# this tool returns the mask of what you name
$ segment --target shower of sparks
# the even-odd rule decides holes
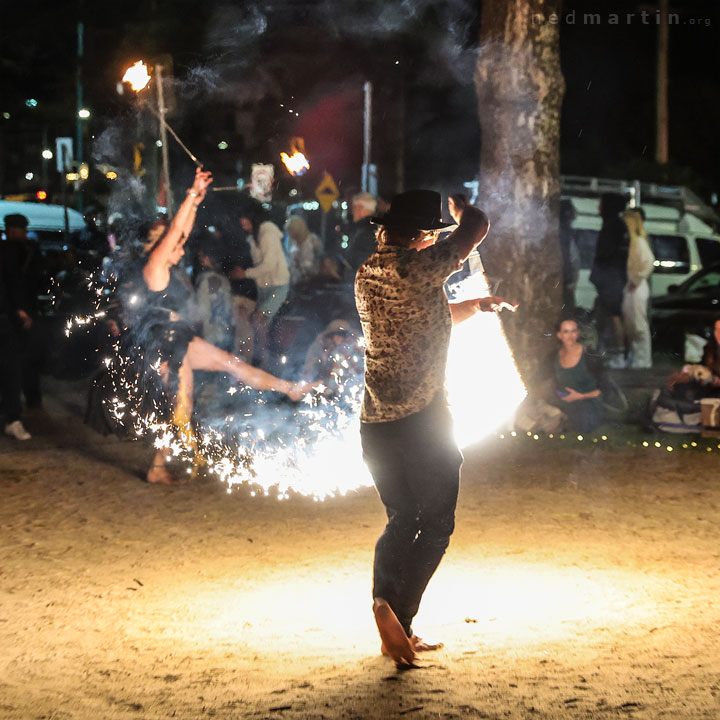
[[[372,485],[372,479],[362,460],[359,428],[363,386],[362,370],[363,342],[361,335],[323,353],[324,381],[296,405],[268,403],[268,395],[240,385],[230,387],[225,395],[233,405],[231,410],[198,422],[193,431],[176,427],[161,418],[168,417],[159,406],[148,410],[140,379],[130,359],[123,356],[120,341],[115,341],[113,358],[103,358],[115,388],[115,395],[106,401],[110,415],[133,436],[149,438],[156,449],[165,449],[174,462],[184,465],[188,473],[201,462],[205,471],[226,484],[229,492],[238,485],[248,485],[251,496],[260,494],[285,499],[297,493],[319,501]],[[480,313],[452,330],[447,373],[448,394],[458,442],[463,448],[506,426],[526,394],[498,318],[494,313]],[[96,312],[67,320],[66,333],[106,317],[102,304],[108,294],[95,291]],[[458,300],[488,293],[481,273],[467,279],[456,291]],[[149,366],[160,375],[161,358]]]

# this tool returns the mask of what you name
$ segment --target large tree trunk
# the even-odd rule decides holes
[[[561,0],[484,0],[476,78],[482,141],[478,205],[486,211],[491,221],[491,231],[481,250],[489,279],[502,280],[497,294],[521,304],[517,314],[503,317],[504,327],[521,373],[526,382],[531,382],[541,358],[550,348],[547,338],[552,331],[561,306],[561,260],[558,240],[559,160],[560,115],[564,84],[560,66],[558,19]]]

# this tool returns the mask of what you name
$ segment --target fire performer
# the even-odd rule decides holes
[[[449,305],[443,287],[447,278],[458,270],[489,230],[489,221],[483,212],[471,205],[463,210],[458,228],[445,240],[435,245],[440,230],[451,225],[441,221],[441,196],[428,190],[415,190],[396,195],[387,214],[372,221],[381,226],[377,233],[378,248],[357,271],[355,295],[366,343],[365,360],[365,391],[361,414],[361,435],[363,454],[389,519],[375,549],[373,588],[373,611],[382,642],[382,652],[392,658],[399,667],[413,666],[417,652],[439,648],[424,642],[413,633],[411,625],[425,589],[447,547],[453,530],[462,455],[453,437],[452,422],[446,399],[445,376],[451,327],[478,312],[517,308],[498,297],[483,297]]]
[[[141,367],[139,395],[167,394],[170,389],[173,424],[183,432],[188,443],[193,447],[194,439],[191,424],[193,401],[193,373],[198,370],[229,373],[235,380],[257,389],[281,392],[296,402],[312,388],[308,384],[281,379],[249,364],[197,336],[194,327],[187,321],[190,289],[182,282],[182,274],[175,271],[185,252],[185,244],[194,224],[197,208],[201,204],[212,181],[212,175],[197,168],[193,184],[168,229],[157,223],[144,249],[145,259],[142,269],[142,288],[135,287],[135,292],[124,303],[130,310],[135,309],[129,337],[130,355]],[[173,480],[165,465],[166,451],[158,450],[146,477],[149,483],[172,484]],[[157,399],[156,405],[162,408],[163,402]],[[133,293],[132,284],[125,294]]]

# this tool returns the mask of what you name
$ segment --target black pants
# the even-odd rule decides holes
[[[33,323],[30,329],[22,329],[19,334],[22,364],[22,390],[28,407],[39,407],[42,403],[42,397],[40,376],[43,368],[46,352],[44,336],[37,317],[33,317]]]
[[[2,400],[2,414],[8,424],[20,419],[22,410],[21,397],[21,385],[22,381],[21,364],[21,349],[15,329],[6,317],[0,316],[0,396]]]
[[[362,423],[361,430],[363,457],[370,470],[380,497],[386,508],[388,522],[376,545],[373,582],[373,598],[381,597],[389,603],[408,635],[412,635],[411,625],[428,582],[442,559],[453,530],[459,483],[459,473],[463,458],[453,438],[451,417],[443,396],[438,396],[428,407],[413,415],[396,421],[381,423]]]

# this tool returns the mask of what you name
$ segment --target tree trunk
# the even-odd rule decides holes
[[[559,22],[560,0],[483,0],[480,48],[475,78],[482,135],[478,205],[485,210],[491,221],[491,230],[481,250],[489,280],[501,281],[496,293],[521,305],[514,315],[503,313],[504,327],[520,371],[527,384],[531,382],[541,359],[551,348],[548,339],[560,312],[562,273],[558,234],[560,112],[564,91],[559,52]]]

